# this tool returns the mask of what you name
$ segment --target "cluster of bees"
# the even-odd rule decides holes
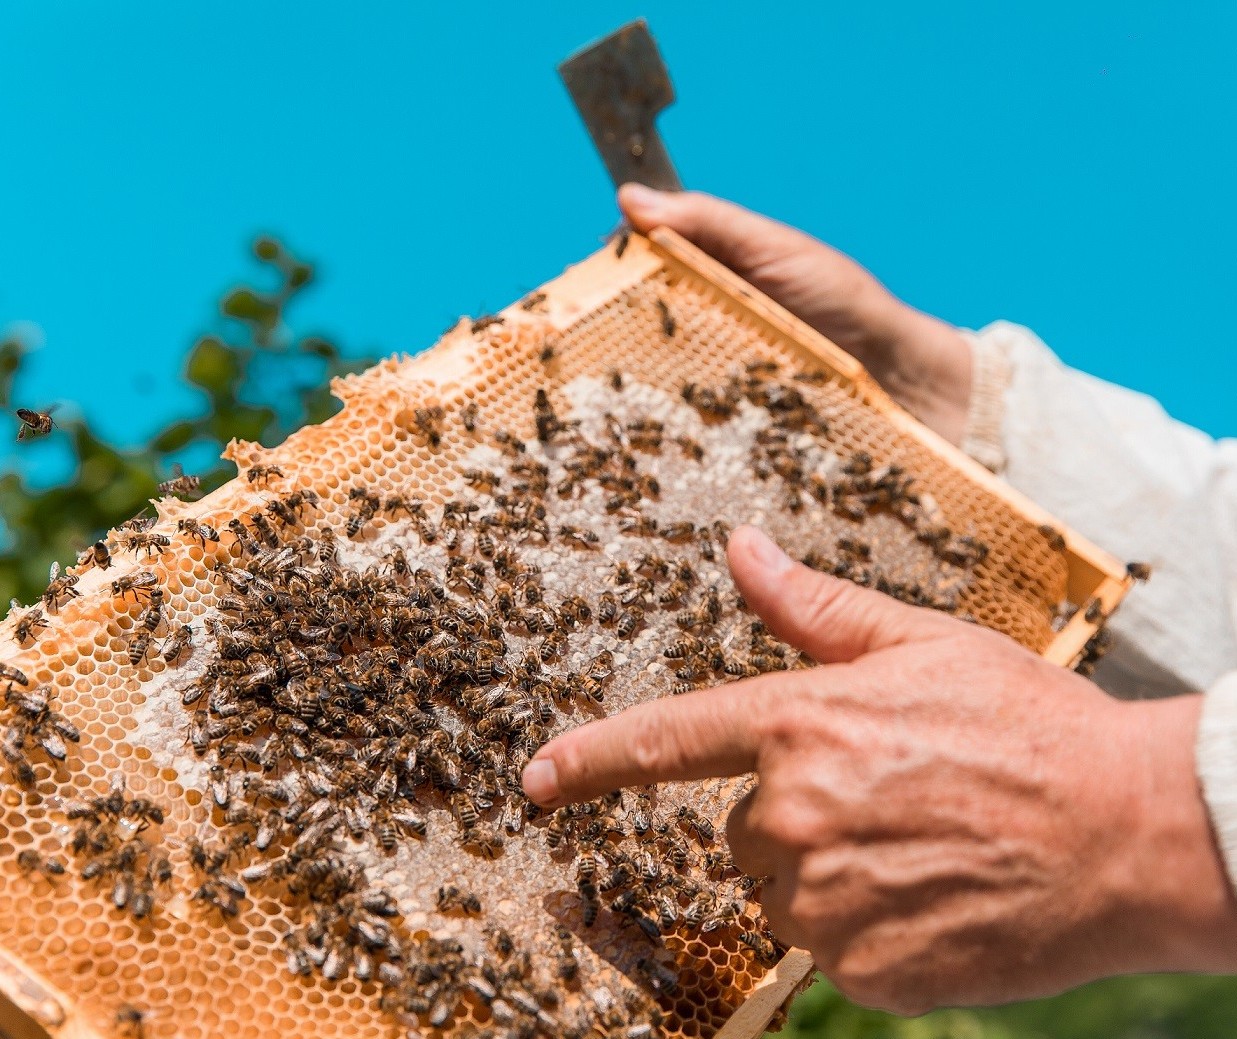
[[[209,801],[215,833],[187,842],[195,903],[225,918],[238,917],[254,889],[279,889],[301,900],[300,922],[284,936],[287,967],[295,974],[378,983],[383,1008],[411,1024],[447,1029],[467,1004],[485,1004],[497,1034],[643,1039],[660,1034],[665,1002],[679,991],[679,973],[665,943],[670,935],[727,933],[766,967],[783,952],[747,901],[755,885],[735,868],[707,819],[686,803],[665,811],[655,790],[620,793],[545,814],[523,796],[518,778],[531,756],[575,714],[597,712],[621,674],[614,657],[622,645],[651,633],[677,693],[806,663],[747,613],[735,593],[700,575],[720,567],[728,531],[724,523],[663,516],[657,458],[667,451],[689,464],[706,464],[706,448],[652,416],[605,417],[595,431],[558,414],[545,390],[531,401],[535,440],[486,425],[476,406],[417,409],[414,426],[432,451],[455,426],[500,461],[460,467],[458,492],[441,505],[359,484],[349,488],[342,523],[332,526],[319,498],[308,487],[273,493],[262,506],[227,520],[181,518],[173,531],[138,518],[84,552],[71,574],[55,574],[42,602],[18,619],[19,642],[35,641],[89,567],[109,568],[116,551],[147,558],[192,541],[207,550],[218,601],[200,625],[169,624],[170,603],[155,568],[136,569],[110,584],[133,615],[126,657],[138,669],[156,652],[171,669],[204,653],[207,662],[178,687],[193,752],[209,761]],[[497,859],[512,841],[541,840],[553,859],[572,863],[577,927],[617,926],[643,945],[633,964],[641,989],[566,1003],[564,993],[586,986],[571,927],[559,926],[547,940],[551,960],[491,927],[485,956],[454,937],[411,938],[395,893],[371,881],[357,846],[391,854],[407,843],[435,839],[444,823],[465,853]],[[986,546],[942,527],[902,470],[857,453],[827,476],[814,465],[809,442],[824,442],[829,425],[797,381],[760,362],[716,387],[685,386],[681,398],[711,424],[724,423],[749,405],[770,420],[752,442],[748,463],[757,481],[781,480],[782,507],[797,514],[807,498],[854,522],[878,510],[896,515],[943,560],[964,569],[983,561]],[[165,855],[141,831],[162,822],[161,809],[115,786],[107,796],[65,806],[83,877],[110,884],[114,904],[140,918],[155,911],[172,875]],[[78,734],[19,670],[3,668],[11,719],[0,749],[18,783],[34,783],[26,754],[38,750],[59,761]],[[923,584],[891,581],[874,562],[870,545],[856,536],[804,561],[917,603],[953,610],[957,602]],[[535,560],[547,552],[606,561],[605,586],[556,593]],[[626,550],[614,558],[595,530],[563,516],[584,498],[597,501]],[[456,884],[441,885],[433,909],[445,916],[484,917],[484,898]],[[294,482],[279,466],[256,466],[245,477],[256,490]],[[346,562],[380,530],[387,553],[359,567]],[[40,858],[21,865],[52,878],[64,864]],[[625,378],[615,371],[608,385],[621,394]]]

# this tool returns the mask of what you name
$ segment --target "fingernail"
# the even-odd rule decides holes
[[[560,792],[557,769],[553,759],[532,760],[525,768],[522,774],[522,784],[525,794],[532,800],[542,804],[558,800]]]
[[[656,190],[641,184],[631,182],[623,185],[621,191],[626,207],[639,210],[642,215],[648,217],[653,217],[663,209],[665,201],[665,193]]]
[[[777,576],[793,567],[793,560],[773,541],[759,529],[752,527],[747,531],[748,549],[751,556],[761,568],[767,571],[770,576]]]

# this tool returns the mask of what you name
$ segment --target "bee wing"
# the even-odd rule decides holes
[[[53,561],[50,566],[49,571],[49,583],[56,581],[60,574],[60,565],[58,561]]]
[[[25,423],[25,419],[21,421],[24,423],[20,426],[16,439],[20,442],[32,434],[32,427]]]

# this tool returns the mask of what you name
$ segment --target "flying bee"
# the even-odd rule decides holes
[[[18,621],[15,627],[15,635],[18,642],[22,644],[36,640],[40,632],[49,626],[44,616],[43,609],[39,607],[33,607],[24,613]],[[11,608],[16,608],[18,604],[14,599]],[[4,677],[0,673],[0,678]]]
[[[191,644],[194,630],[190,624],[182,623],[175,630],[164,642],[160,651],[163,660],[169,664],[175,663]]]
[[[436,897],[437,910],[442,913],[457,912],[467,915],[479,915],[483,909],[480,901],[475,894],[462,890],[454,885],[446,885],[439,888]]]
[[[1128,576],[1139,582],[1145,582],[1149,580],[1152,574],[1152,567],[1149,563],[1143,562],[1130,562],[1126,564],[1126,571]]]
[[[113,582],[111,586],[112,594],[116,596],[126,597],[130,593],[134,594],[135,599],[142,593],[150,595],[152,590],[158,586],[158,576],[152,571],[143,571],[137,574],[128,575]]]
[[[41,412],[29,409],[16,409],[16,414],[21,423],[16,440],[20,441],[29,438],[34,438],[48,434],[55,424],[51,417],[60,405],[53,405],[45,411]]]
[[[182,466],[178,463],[173,465],[171,479],[161,482],[157,485],[161,495],[186,496],[197,493],[200,489],[201,480],[198,476],[184,474]]]
[[[17,855],[17,862],[20,870],[25,874],[37,873],[50,881],[64,875],[66,871],[64,864],[58,859],[53,857],[46,857],[33,849],[24,849]]]

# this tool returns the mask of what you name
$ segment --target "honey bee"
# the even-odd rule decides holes
[[[738,936],[739,941],[753,950],[758,960],[767,965],[771,965],[777,962],[779,956],[777,947],[774,942],[764,935],[753,931],[742,931]]]
[[[624,609],[618,618],[616,629],[616,634],[621,638],[625,639],[630,638],[643,619],[643,611],[640,607],[632,605]]]
[[[164,661],[169,664],[175,663],[191,645],[194,632],[193,626],[183,622],[176,629],[164,642],[160,652]]]
[[[503,838],[489,827],[475,826],[464,831],[461,835],[461,846],[467,851],[486,859],[495,859],[501,854],[504,844]]]
[[[615,237],[615,255],[616,259],[621,259],[630,243],[631,231],[630,227],[624,226]]]
[[[49,574],[49,583],[42,596],[42,602],[49,611],[54,612],[71,599],[78,597],[80,593],[75,589],[79,578],[75,575],[60,575],[60,567],[58,562],[52,562]]]
[[[611,369],[608,376],[609,385],[611,389],[617,392],[622,391],[624,384],[624,380],[623,373],[618,369]]]
[[[32,607],[21,616],[15,627],[15,637],[20,644],[35,641],[41,631],[49,626],[41,607]],[[16,609],[19,604],[14,599],[10,607]],[[0,678],[4,677],[0,671]]]
[[[200,489],[201,480],[198,476],[184,474],[182,466],[178,463],[173,466],[171,479],[158,483],[158,489],[162,495],[185,496],[197,493]]]
[[[144,1039],[144,1013],[129,1003],[123,1003],[118,1010],[115,1019],[118,1033],[126,1039]]]
[[[466,431],[470,433],[475,433],[477,425],[477,419],[479,411],[479,407],[476,403],[470,402],[462,407],[460,411],[460,420]]]
[[[431,447],[437,449],[441,443],[444,412],[440,405],[414,409],[414,423],[417,430],[425,436]],[[501,323],[502,318],[496,318],[497,322]],[[474,322],[474,331],[478,324]]]
[[[599,596],[597,617],[601,624],[606,625],[614,621],[618,613],[618,599],[613,593],[606,591]]]
[[[1064,552],[1067,546],[1063,535],[1054,527],[1050,524],[1044,523],[1039,525],[1038,531],[1047,541],[1051,550],[1058,552]]]
[[[655,536],[658,532],[658,523],[654,518],[638,515],[624,520],[620,526],[621,531],[632,536],[647,537]]]
[[[457,912],[467,915],[479,915],[483,909],[480,901],[475,894],[462,890],[454,885],[446,885],[439,888],[436,897],[437,910],[442,913]]]
[[[102,540],[98,540],[92,545],[79,553],[77,562],[78,568],[88,568],[94,566],[107,570],[112,564],[111,552],[106,542]]]
[[[143,551],[150,554],[168,547],[171,543],[171,539],[166,535],[147,531],[128,534],[121,539],[126,550],[135,554]]]
[[[537,292],[527,296],[521,300],[520,305],[521,309],[527,312],[535,310],[543,304],[546,300],[547,296],[545,292]]]
[[[656,301],[662,332],[666,338],[672,338],[676,330],[676,321],[665,301],[658,297]]]
[[[1084,617],[1087,622],[1093,624],[1098,622],[1103,616],[1103,606],[1101,601],[1096,597],[1092,597],[1086,603],[1084,609]]]
[[[600,539],[594,531],[570,524],[564,524],[559,527],[559,535],[570,543],[582,547],[588,548],[597,545]]]
[[[671,966],[651,957],[641,957],[636,964],[637,970],[645,977],[652,989],[660,995],[671,995],[678,989],[678,974]]]
[[[218,543],[221,537],[216,529],[189,516],[178,521],[178,530],[191,538],[198,540],[204,548],[207,542]]]
[[[504,324],[505,320],[502,316],[493,314],[487,314],[479,317],[471,322],[471,332],[475,335],[480,333],[490,327]]]
[[[693,808],[687,805],[682,805],[679,809],[677,815],[680,825],[692,833],[703,843],[711,843],[715,837],[715,830],[713,824],[699,815]]]
[[[512,457],[516,457],[525,453],[527,448],[523,440],[506,430],[502,429],[496,429],[493,435],[494,440],[502,451]]]
[[[140,630],[134,634],[129,643],[127,656],[131,665],[138,666],[144,661],[149,651],[153,637],[152,633],[147,630]]]
[[[548,336],[543,342],[543,344],[538,354],[538,360],[544,365],[548,365],[555,359],[557,351],[557,342]]]
[[[152,590],[158,586],[158,576],[152,571],[143,571],[137,574],[128,575],[113,582],[111,586],[112,594],[124,598],[130,593],[134,594],[135,600],[141,592],[150,595]]]
[[[23,849],[17,856],[18,866],[22,873],[27,874],[37,873],[50,881],[64,875],[66,871],[64,864],[57,858],[44,856],[33,849]]]
[[[1152,574],[1152,566],[1144,562],[1130,562],[1126,564],[1126,571],[1128,576],[1139,582],[1145,582],[1149,580]]]
[[[16,409],[16,414],[21,423],[16,440],[20,441],[29,438],[34,438],[48,434],[55,424],[51,417],[60,405],[53,405],[42,412],[29,409]]]

